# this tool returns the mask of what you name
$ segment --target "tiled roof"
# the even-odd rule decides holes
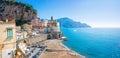
[[[32,22],[31,25],[33,26],[42,27],[44,23],[45,22]]]
[[[5,22],[5,20],[0,20],[1,23],[15,23],[15,19],[9,19],[8,21],[8,18]]]

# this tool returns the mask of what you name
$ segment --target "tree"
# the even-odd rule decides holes
[[[17,1],[15,0],[1,0],[4,1]]]
[[[31,21],[33,19],[37,18],[37,12],[31,5],[23,3],[24,2],[18,2],[15,0],[0,0],[0,19],[2,20],[11,19],[15,19],[16,21],[16,25],[19,26],[20,26]]]

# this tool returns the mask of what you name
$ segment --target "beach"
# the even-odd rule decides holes
[[[52,40],[47,40],[45,43],[46,46],[47,44],[47,48],[46,51],[42,53],[39,57],[40,58],[85,58],[85,56],[83,56],[73,51],[68,48],[67,49],[67,45],[66,47],[63,43],[62,45],[62,40],[54,39]]]

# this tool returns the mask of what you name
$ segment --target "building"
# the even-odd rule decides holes
[[[56,25],[54,27],[54,31],[56,32],[60,32],[60,26],[59,22],[56,22]]]
[[[31,32],[32,25],[30,24],[23,24],[21,30],[23,31],[27,31],[28,33]],[[17,29],[17,31],[18,31],[18,30]]]
[[[36,19],[31,22],[32,28],[38,28],[39,29],[45,27],[45,22],[41,20]]]
[[[45,20],[45,24],[44,24],[46,28],[47,26],[48,20]]]
[[[60,30],[60,25],[59,21],[58,23],[56,19],[55,21],[51,15],[51,19],[48,23],[48,28],[47,29],[48,35],[48,39],[59,39],[62,35],[61,31]]]
[[[15,20],[12,19],[12,20],[1,21],[0,19],[0,58],[13,58],[14,56],[14,51],[16,48],[16,31]]]
[[[17,31],[16,34],[16,40],[21,40],[29,37],[27,35],[29,34],[25,31]]]

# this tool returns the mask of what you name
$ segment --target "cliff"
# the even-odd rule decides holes
[[[16,19],[16,23],[18,25],[20,25],[17,21],[26,22],[31,20],[37,18],[37,14],[35,9],[31,8],[33,7],[27,4],[25,4],[21,2],[17,2],[14,0],[0,0],[0,20],[12,19]]]

